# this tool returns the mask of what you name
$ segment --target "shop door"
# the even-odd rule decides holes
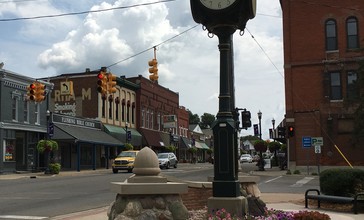
[[[27,169],[25,155],[25,134],[24,132],[16,132],[16,144],[15,142],[16,150],[16,170],[25,170]]]

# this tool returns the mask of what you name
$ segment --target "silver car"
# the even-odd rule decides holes
[[[246,162],[251,163],[253,162],[253,159],[251,155],[249,154],[242,154],[240,158],[240,162],[242,163]]]
[[[177,158],[174,153],[160,153],[156,156],[158,156],[159,165],[161,169],[163,168],[167,168],[167,169],[173,166],[175,168],[177,168],[178,161]]]

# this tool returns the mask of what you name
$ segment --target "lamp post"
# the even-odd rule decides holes
[[[271,120],[272,124],[272,133],[273,141],[275,141],[275,119],[274,118]]]
[[[125,143],[128,143],[128,122],[125,122],[125,133],[126,131],[125,136]]]
[[[273,118],[271,122],[272,122],[273,130],[275,129],[275,119]]]
[[[262,138],[261,125],[262,113],[259,109],[259,112],[256,114],[258,114],[259,124],[259,136],[261,140]]]
[[[46,163],[45,166],[46,164],[45,174],[49,174],[51,173],[49,167],[50,161],[50,157],[52,157],[51,152],[46,151],[45,155],[46,159]],[[47,108],[46,115],[46,120],[47,120],[46,124],[47,128],[46,138],[47,142],[50,138],[49,133],[50,115],[50,112]]]

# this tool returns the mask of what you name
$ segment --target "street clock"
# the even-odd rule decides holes
[[[196,22],[201,24],[205,26],[209,32],[214,33],[216,28],[223,26],[228,26],[237,29],[244,30],[247,21],[255,17],[256,7],[256,0],[190,0],[191,9],[193,18]]]
[[[214,10],[221,10],[231,6],[232,5],[237,1],[235,0],[200,0],[201,3],[207,8]]]

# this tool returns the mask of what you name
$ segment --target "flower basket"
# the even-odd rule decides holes
[[[58,143],[56,141],[52,140],[40,140],[37,145],[37,148],[38,152],[42,153],[44,152],[48,152],[58,150]]]

